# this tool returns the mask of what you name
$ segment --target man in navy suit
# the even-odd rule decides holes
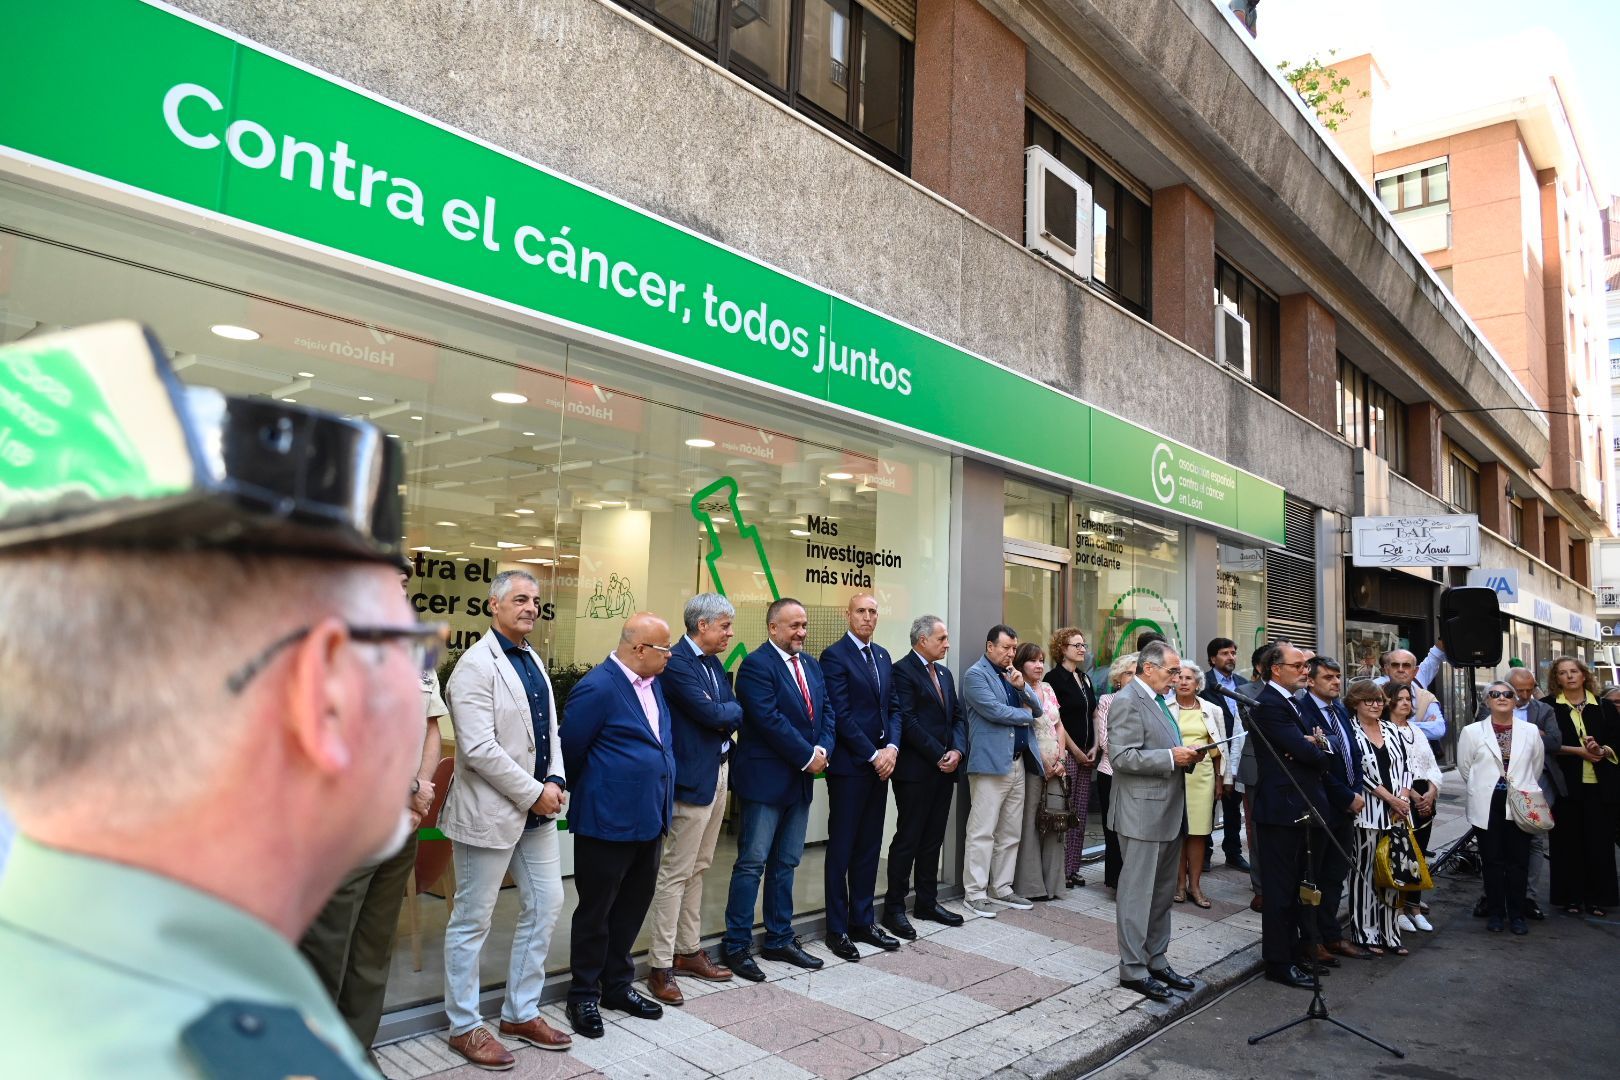
[[[1355,848],[1354,817],[1364,805],[1361,751],[1350,727],[1351,721],[1340,700],[1342,689],[1342,671],[1336,659],[1318,655],[1309,659],[1307,692],[1298,699],[1306,726],[1321,729],[1327,737],[1329,757],[1321,772],[1323,799],[1317,808],[1328,825],[1325,831],[1312,824],[1308,879],[1322,892],[1318,907],[1303,906],[1301,934],[1309,962],[1333,967],[1340,966],[1335,955],[1368,960],[1372,954],[1344,938],[1337,912],[1351,865],[1350,854]]]
[[[1259,691],[1251,714],[1258,776],[1251,800],[1258,842],[1258,866],[1262,890],[1262,955],[1267,980],[1309,990],[1314,984],[1309,974],[1293,963],[1301,918],[1299,893],[1304,863],[1306,828],[1312,821],[1312,805],[1322,805],[1322,775],[1327,758],[1325,732],[1311,730],[1294,695],[1308,680],[1306,653],[1291,645],[1274,645],[1265,651],[1257,666],[1266,683]]]
[[[683,613],[686,634],[676,645],[658,681],[671,710],[676,767],[674,815],[666,841],[650,913],[648,990],[660,1001],[679,1006],[685,1000],[673,977],[677,972],[708,981],[729,981],[733,975],[700,948],[703,875],[712,863],[729,787],[729,764],[742,712],[721,659],[731,644],[735,611],[729,600],[717,593],[701,593],[688,600]]]
[[[662,1007],[634,990],[631,951],[653,895],[662,839],[672,819],[675,776],[671,715],[657,681],[671,651],[668,625],[654,614],[638,613],[625,622],[617,649],[576,683],[567,701],[558,735],[572,789],[567,824],[574,839],[576,904],[571,930],[571,983],[566,1012],[577,1034],[598,1039],[604,1032],[598,1004],[649,1020],[662,1016]]]
[[[799,601],[783,596],[767,608],[767,641],[743,660],[738,669],[735,691],[744,715],[733,785],[741,803],[741,829],[728,898],[722,959],[733,972],[753,982],[766,977],[750,954],[755,905],[763,878],[765,935],[761,955],[812,970],[823,967],[823,961],[803,950],[792,930],[794,873],[802,854],[815,776],[826,768],[835,746],[836,719],[818,662],[802,653],[809,623],[806,611]]]
[[[836,717],[836,751],[828,768],[829,834],[825,855],[825,887],[827,902],[827,945],[841,959],[858,961],[861,956],[854,942],[863,942],[892,952],[900,943],[876,925],[875,886],[888,798],[888,780],[895,767],[901,735],[895,701],[891,658],[885,649],[871,641],[879,619],[877,600],[870,593],[851,597],[845,613],[849,632],[823,651],[820,658],[829,700]]]
[[[888,880],[883,925],[900,937],[913,940],[917,933],[905,915],[905,900],[915,869],[914,913],[917,918],[954,926],[963,924],[963,917],[938,904],[937,894],[939,862],[959,766],[967,749],[967,729],[951,674],[942,664],[950,646],[947,627],[937,616],[923,615],[914,621],[910,630],[911,651],[893,665],[895,692],[901,724],[901,745],[892,779],[898,811],[897,829],[888,853]]]

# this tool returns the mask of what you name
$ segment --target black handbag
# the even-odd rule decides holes
[[[1054,778],[1048,778],[1044,781],[1036,822],[1039,835],[1062,834],[1079,827],[1079,817],[1069,807],[1068,779],[1066,775],[1056,778],[1057,790],[1061,802],[1055,809],[1050,802]]]

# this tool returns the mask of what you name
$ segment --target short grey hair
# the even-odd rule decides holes
[[[910,644],[914,647],[921,641],[933,635],[936,626],[943,624],[943,620],[938,616],[926,614],[918,617],[911,623],[909,634]]]
[[[695,634],[699,631],[701,622],[712,622],[729,617],[734,618],[736,613],[734,606],[727,598],[718,593],[710,592],[695,595],[686,602],[683,611],[683,621],[687,635]]]
[[[1179,675],[1184,675],[1190,672],[1202,680],[1204,672],[1200,666],[1186,658],[1182,658],[1179,670]]]
[[[490,597],[497,600],[504,601],[511,590],[513,580],[522,579],[530,583],[538,592],[539,586],[538,581],[533,574],[525,570],[515,569],[509,569],[497,573],[490,583]]]
[[[1109,668],[1109,683],[1111,689],[1123,687],[1130,677],[1136,673],[1138,654],[1133,652],[1117,656]]]
[[[1139,675],[1145,666],[1150,665],[1162,668],[1166,667],[1165,660],[1168,655],[1172,654],[1176,651],[1166,641],[1154,641],[1149,643],[1139,651],[1137,661],[1137,671]]]

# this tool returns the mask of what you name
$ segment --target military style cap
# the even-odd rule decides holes
[[[166,549],[223,549],[400,563],[402,454],[373,423],[269,399],[238,397],[180,384],[154,334],[135,322],[118,320],[0,346],[0,551],[49,544]]]

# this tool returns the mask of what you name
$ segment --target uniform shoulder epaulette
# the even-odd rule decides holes
[[[362,1076],[310,1027],[301,1013],[287,1006],[236,1000],[219,1001],[181,1030],[181,1039],[190,1060],[204,1077],[234,1080],[290,1080],[306,1078],[317,1080],[358,1080]]]

